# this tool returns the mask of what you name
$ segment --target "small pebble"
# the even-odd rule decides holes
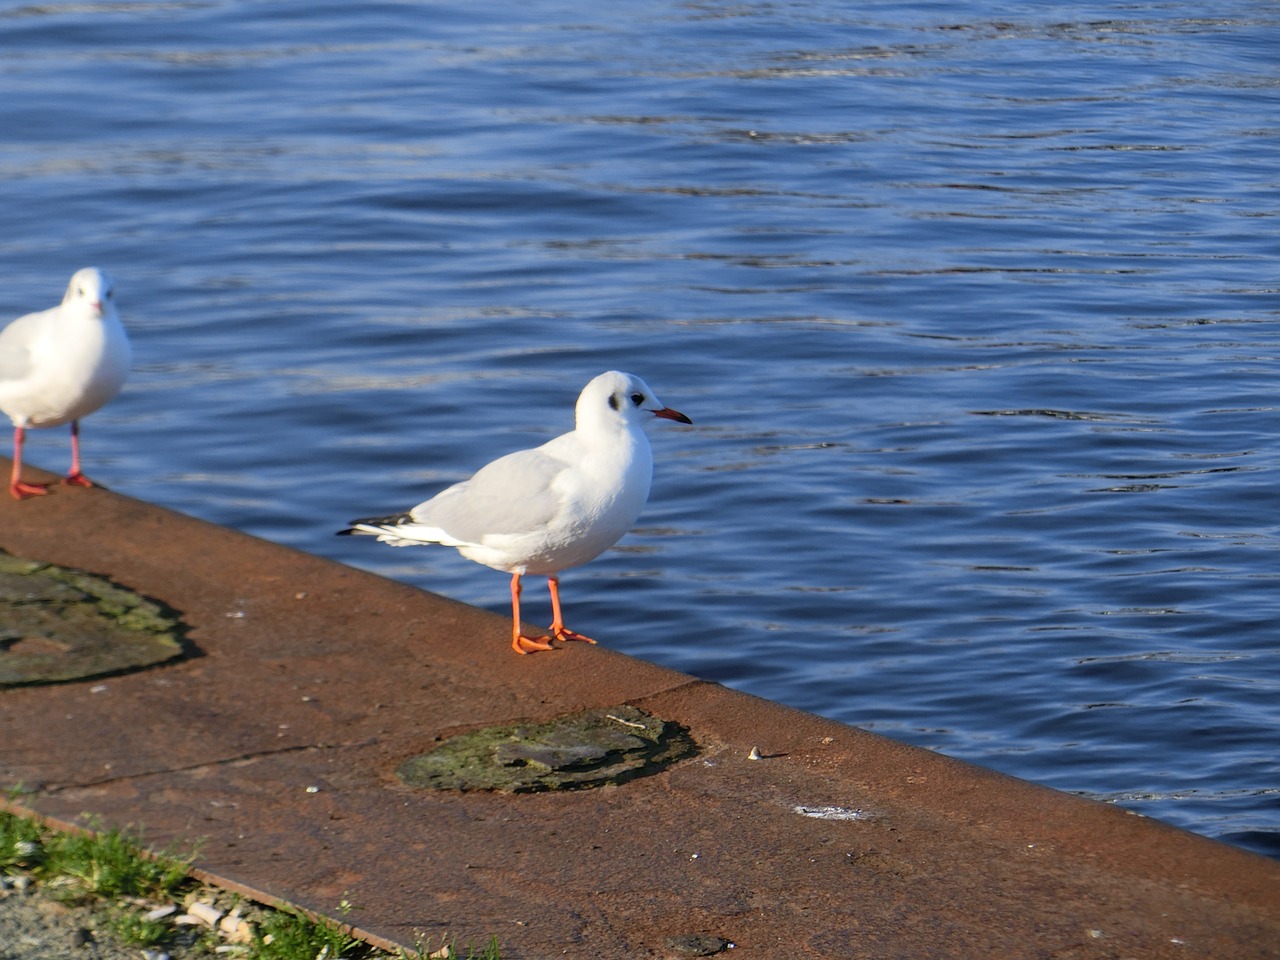
[[[757,747],[753,746],[747,758],[749,760],[757,761],[763,759],[762,755]]]
[[[72,947],[83,947],[93,943],[93,937],[91,931],[85,928],[77,928],[71,935],[70,939]]]
[[[250,924],[238,915],[233,914],[222,918],[217,927],[231,943],[250,943],[253,939],[253,930]]]
[[[225,914],[212,904],[197,901],[191,904],[187,909],[188,914],[196,918],[210,927],[215,927]]]

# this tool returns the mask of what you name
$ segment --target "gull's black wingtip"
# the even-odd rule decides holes
[[[347,535],[365,535],[373,533],[368,527],[377,527],[394,526],[408,521],[412,518],[409,513],[404,512],[396,514],[377,517],[355,519],[349,522],[350,526],[342,530],[337,531],[336,535],[342,536]]]

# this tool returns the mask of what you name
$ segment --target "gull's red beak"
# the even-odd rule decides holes
[[[682,423],[691,425],[693,421],[682,413],[670,408],[663,408],[653,412],[656,417],[667,419]]]

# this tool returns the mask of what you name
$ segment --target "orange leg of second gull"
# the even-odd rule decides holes
[[[550,628],[551,634],[557,639],[564,641],[580,641],[594,644],[598,641],[570,630],[564,626],[559,597],[559,586],[558,579],[555,575],[548,577],[548,585],[551,597],[553,612],[553,622]]]
[[[521,591],[520,574],[516,573],[512,575],[511,588],[513,619],[513,637],[512,648],[519,654],[526,654],[537,651],[554,649],[547,638],[533,638],[523,635],[520,630],[521,623],[520,614],[520,597]]]
[[[92,487],[96,485],[81,473],[79,446],[79,429],[78,420],[71,422],[71,438],[72,460],[71,467],[67,477],[62,480],[62,484],[86,487]]]

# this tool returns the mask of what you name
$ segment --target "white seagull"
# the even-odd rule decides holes
[[[64,485],[94,486],[81,472],[79,446],[79,419],[110,401],[120,390],[129,372],[131,349],[113,301],[113,283],[107,275],[94,267],[76,271],[59,306],[17,318],[0,332],[0,408],[14,424],[14,454],[9,493],[18,499],[47,493],[46,485],[21,481],[22,452],[25,430],[71,424],[71,466]]]
[[[583,390],[575,407],[575,429],[538,447],[511,453],[487,464],[472,476],[402,514],[353,521],[344,534],[370,534],[395,547],[437,543],[457,548],[462,555],[481,564],[512,574],[513,649],[519,654],[552,649],[550,639],[596,642],[563,626],[557,578],[561,571],[589,562],[618,541],[633,526],[648,498],[652,474],[652,452],[641,421],[653,416],[690,424],[689,417],[662,404],[640,377],[612,370],[594,378]],[[547,576],[553,611],[550,637],[530,637],[521,633],[520,580],[524,574]]]

